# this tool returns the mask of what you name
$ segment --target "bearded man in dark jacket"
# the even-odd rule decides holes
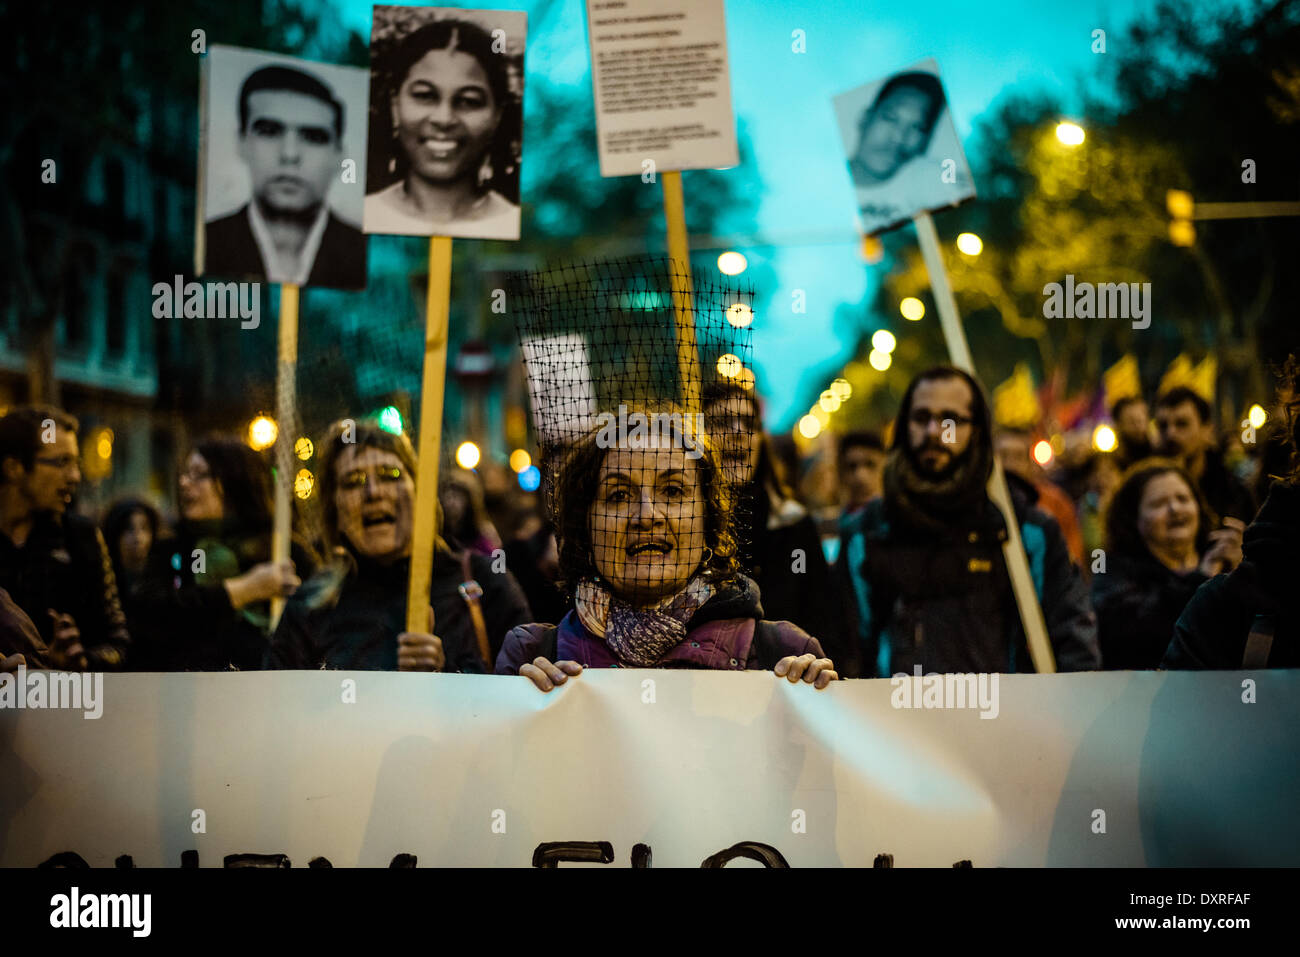
[[[937,366],[918,375],[909,386],[901,404],[884,473],[884,494],[844,523],[836,572],[850,596],[857,638],[856,673],[864,677],[911,674],[918,664],[925,673],[1033,671],[1032,664],[1004,558],[1005,520],[985,490],[993,468],[991,414],[981,387],[972,376],[952,366]],[[1059,526],[1013,483],[1010,493],[1059,671],[1089,670],[1100,667],[1095,618],[1083,580],[1070,560]]]

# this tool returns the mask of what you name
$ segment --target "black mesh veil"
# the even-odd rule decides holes
[[[743,466],[756,444],[750,329],[754,314],[752,290],[723,282],[696,279],[688,294],[682,267],[668,259],[636,259],[566,265],[512,275],[508,290],[509,310],[515,320],[526,374],[545,503],[559,540],[561,575],[571,589],[582,579],[595,579],[631,603],[646,605],[676,593],[700,567],[722,574],[736,569],[736,483],[748,477]]]

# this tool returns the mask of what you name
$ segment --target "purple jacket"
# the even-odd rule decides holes
[[[793,623],[764,621],[756,587],[749,579],[741,577],[734,588],[719,593],[697,611],[688,624],[687,638],[672,649],[658,667],[672,667],[722,670],[771,669],[782,657],[809,654],[824,657],[820,643]],[[620,667],[603,640],[590,633],[572,609],[558,625],[527,624],[509,631],[496,662],[496,674],[517,675],[520,667],[540,656],[552,661],[571,660],[592,668]]]

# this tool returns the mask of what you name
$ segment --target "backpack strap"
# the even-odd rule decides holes
[[[486,624],[481,606],[481,600],[484,593],[482,588],[473,577],[470,562],[470,553],[468,549],[461,552],[462,583],[458,587],[459,593],[466,604],[475,634],[480,655],[490,671],[493,662],[488,637]]]
[[[1241,664],[1241,670],[1257,670],[1266,668],[1274,635],[1274,625],[1273,616],[1258,613],[1254,618],[1246,643]]]

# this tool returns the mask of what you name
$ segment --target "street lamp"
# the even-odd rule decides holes
[[[1077,124],[1069,121],[1061,121],[1056,127],[1055,133],[1059,142],[1068,147],[1077,147],[1083,143],[1085,138],[1085,130]]]

